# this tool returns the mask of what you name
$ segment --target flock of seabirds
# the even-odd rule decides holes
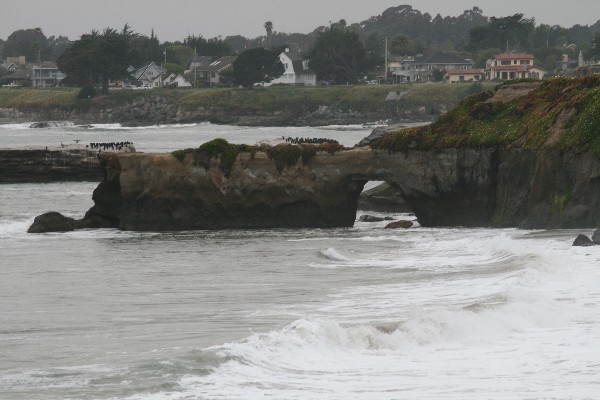
[[[117,151],[121,151],[124,149],[133,145],[133,143],[129,141],[124,141],[122,142],[93,142],[86,146],[86,148],[94,149],[98,149],[100,151],[105,151],[110,150]],[[287,143],[294,144],[340,144],[337,140],[326,138],[314,138],[294,137],[296,138],[282,136],[280,139]],[[77,144],[80,140],[76,140]]]
[[[86,145],[86,148],[97,149],[100,151],[104,150],[105,151],[111,149],[109,150],[114,150],[121,151],[126,147],[133,145],[133,143],[128,141],[124,141],[126,142],[115,142],[93,143],[95,142],[89,144],[91,145]]]
[[[340,143],[336,140],[325,138],[305,138],[301,137],[301,138],[296,137],[296,138],[282,136],[282,140],[283,140],[288,143],[295,144],[326,144],[324,143],[333,144],[338,144]]]

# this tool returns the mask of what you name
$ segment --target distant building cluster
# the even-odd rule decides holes
[[[406,56],[390,60],[386,67],[392,82],[396,84],[407,83],[424,83],[442,81],[450,83],[477,82],[488,80],[502,81],[514,79],[542,79],[550,73],[537,65],[533,54],[514,52],[497,54],[487,60],[485,68],[474,68],[474,61],[454,54],[437,51],[427,55]],[[161,65],[151,62],[139,67],[130,66],[127,70],[129,74],[127,79],[111,81],[109,85],[112,90],[123,89],[152,89],[161,87],[176,88],[187,88],[220,85],[223,73],[232,70],[236,56],[213,57],[195,55],[190,58],[183,73],[170,73]],[[2,80],[3,87],[18,87],[27,86],[38,88],[58,86],[66,76],[60,71],[55,63],[48,61],[29,64],[23,55],[0,60],[0,68],[7,70]],[[265,85],[291,85],[316,86],[319,78],[310,67],[309,60],[297,53],[286,49],[278,56],[284,67],[284,74]],[[600,72],[600,64],[584,60],[581,51],[578,60],[572,60],[565,54],[556,63],[555,74],[584,76]],[[367,83],[377,83],[376,79]]]
[[[24,55],[17,57],[8,57],[4,62],[0,64],[0,67],[10,71],[3,79],[6,83],[2,86],[10,87],[30,86],[36,88],[49,87],[58,86],[62,80],[67,76],[58,69],[56,64],[52,62],[46,61],[39,63],[27,63]]]
[[[388,71],[391,75],[393,83],[424,83],[444,80],[442,81],[450,83],[467,82],[478,82],[486,80],[502,81],[516,79],[543,79],[550,72],[536,65],[534,54],[513,52],[497,54],[486,61],[486,67],[480,69],[474,68],[474,60],[462,58],[454,54],[435,52],[433,54],[402,57],[390,61],[387,65]],[[584,61],[580,51],[579,60],[570,61],[567,55],[563,55],[561,60],[557,61],[554,73],[566,75],[588,75],[600,72],[600,64],[589,61]]]

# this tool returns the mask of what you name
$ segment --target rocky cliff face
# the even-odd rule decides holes
[[[272,149],[210,142],[197,149],[165,154],[108,154],[101,157],[106,177],[94,193],[95,206],[85,215],[89,221],[130,230],[163,230],[294,227],[345,227],[354,224],[358,197],[365,183],[370,180],[385,181],[397,190],[423,226],[483,226],[537,228],[595,227],[600,224],[600,97],[600,76],[577,79],[557,79],[534,85],[528,84],[498,91],[496,96],[486,92],[466,99],[431,125],[375,135],[366,141],[368,147],[330,152],[295,146],[280,148],[283,159],[272,159]]]
[[[334,112],[324,106],[313,112],[296,113],[284,110],[276,111],[261,111],[251,107],[242,107],[225,109],[220,107],[208,108],[202,107],[192,110],[179,106],[172,97],[158,95],[139,98],[127,103],[119,105],[111,105],[103,104],[103,98],[93,99],[88,109],[70,109],[58,108],[28,109],[20,110],[13,108],[0,108],[0,121],[12,122],[19,121],[68,120],[79,124],[96,123],[120,123],[126,126],[141,126],[146,125],[203,122],[207,121],[215,123],[248,126],[320,126],[336,124],[360,124],[390,118],[390,114],[384,111],[378,112]]]
[[[8,183],[68,181],[102,181],[103,173],[97,158],[97,152],[83,149],[60,150],[24,149],[1,149],[0,154],[0,183]]]
[[[88,212],[88,216],[96,214],[112,221],[113,226],[128,230],[174,230],[240,228],[313,227],[335,227],[352,226],[355,220],[358,197],[367,180],[383,180],[396,187],[423,226],[485,226],[535,228],[591,227],[600,224],[600,159],[590,154],[583,156],[552,151],[448,149],[436,152],[412,151],[405,153],[392,153],[359,148],[333,154],[319,153],[304,164],[301,159],[280,171],[266,153],[240,153],[229,175],[225,175],[217,158],[212,158],[207,168],[192,154],[188,154],[181,162],[170,154],[108,154],[101,157],[105,166],[106,178],[94,193],[95,206]]]

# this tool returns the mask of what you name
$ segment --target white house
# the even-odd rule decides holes
[[[166,74],[166,70],[161,67],[157,66],[154,62],[152,62],[132,72],[131,74],[134,80],[139,81],[143,85],[151,88],[162,87],[162,77]]]
[[[285,69],[283,75],[278,78],[271,81],[270,84],[284,84],[293,85],[316,86],[316,73],[309,68],[309,60],[302,59],[299,54],[293,54],[287,48],[286,51],[282,52],[279,57]]]
[[[488,79],[492,79],[503,80],[525,78],[542,79],[547,72],[541,68],[534,66],[534,58],[533,54],[521,53],[504,53],[496,55],[486,63],[486,70]]]
[[[167,77],[168,78],[163,79],[163,86],[165,87],[180,88],[188,88],[192,87],[192,83],[187,80],[181,75],[172,73],[172,74]]]
[[[55,63],[45,61],[38,65],[34,65],[31,69],[32,73],[31,77],[32,87],[45,87],[56,86],[60,81],[66,77],[66,75],[60,71]]]
[[[449,83],[466,82],[477,82],[481,81],[485,79],[485,71],[482,69],[467,69],[461,68],[459,69],[451,69],[447,71],[444,77],[444,81]]]

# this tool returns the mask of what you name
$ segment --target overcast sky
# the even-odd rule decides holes
[[[520,12],[527,17],[534,17],[538,23],[557,24],[567,27],[577,24],[590,25],[600,19],[600,0],[486,0],[482,1],[466,0],[298,0],[0,0],[0,38],[5,39],[14,31],[19,29],[41,27],[47,36],[64,35],[73,40],[93,29],[100,30],[108,26],[120,29],[127,22],[135,32],[149,35],[153,28],[160,41],[182,40],[189,34],[199,34],[205,37],[225,36],[239,34],[248,37],[255,37],[264,34],[263,22],[271,20],[275,31],[308,33],[317,27],[344,18],[349,24],[367,19],[372,16],[381,14],[386,8],[408,3],[422,12],[455,16],[474,6],[480,7],[487,16],[505,16]]]

